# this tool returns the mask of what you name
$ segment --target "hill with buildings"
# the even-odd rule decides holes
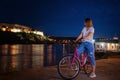
[[[20,25],[16,24],[12,24],[0,23],[0,35],[1,37],[0,42],[1,44],[6,43],[43,43],[46,39],[47,41],[47,36],[45,36],[43,32],[38,30],[33,29],[27,26]]]

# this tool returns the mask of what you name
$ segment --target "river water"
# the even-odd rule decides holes
[[[31,68],[40,67],[52,66],[57,64],[64,54],[64,45],[62,44],[14,44],[12,45],[6,44],[2,45],[0,45],[0,73],[3,73],[15,71],[19,71],[23,69]]]

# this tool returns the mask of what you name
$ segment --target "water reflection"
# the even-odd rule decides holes
[[[44,45],[32,45],[32,61],[33,65],[32,63],[33,68],[35,66],[45,66],[43,65],[44,61]]]
[[[27,68],[42,67],[46,66],[55,65],[57,64],[59,59],[61,58],[59,57],[62,57],[63,46],[62,45],[50,44],[49,45],[47,44],[43,45],[45,44],[30,44],[24,45],[26,44],[22,45],[10,45],[6,44],[4,45],[0,45],[0,73],[7,72],[15,71],[19,71],[19,70]]]

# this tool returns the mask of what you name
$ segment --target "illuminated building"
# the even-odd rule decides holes
[[[40,31],[32,31],[33,33],[39,35],[44,36],[44,33]]]
[[[10,30],[12,31],[10,32],[23,32],[21,31],[23,30],[14,28]]]
[[[44,33],[41,31],[35,30],[29,27],[21,25],[16,24],[12,24],[0,23],[0,30],[4,31],[8,31],[16,33],[19,32],[32,33],[42,36],[44,36]]]
[[[115,37],[111,38],[96,38],[95,45],[95,50],[98,52],[103,52],[107,51],[114,52],[120,52],[120,47],[119,38],[118,37]]]

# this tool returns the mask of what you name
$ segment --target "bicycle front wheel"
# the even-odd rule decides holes
[[[67,79],[72,79],[76,77],[77,77],[78,73],[79,75],[80,69],[80,65],[78,59],[73,57],[72,55],[68,55],[68,56],[63,57],[60,61],[58,65],[58,72],[62,78]]]

